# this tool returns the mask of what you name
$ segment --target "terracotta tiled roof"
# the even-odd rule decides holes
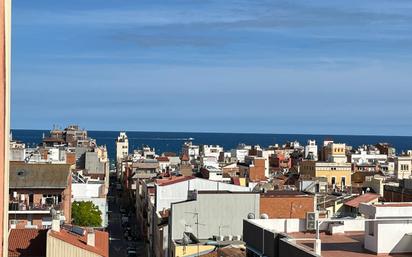
[[[240,179],[237,177],[232,177],[232,183],[235,185],[239,185],[240,187]]]
[[[372,201],[376,200],[381,196],[378,194],[366,193],[364,194],[359,196],[344,203],[344,205],[352,207],[357,208],[359,207],[360,203],[368,203]]]
[[[190,160],[189,157],[185,154],[184,153],[181,157],[181,161],[189,161]]]
[[[109,257],[109,236],[107,232],[104,232],[95,230],[95,247],[87,245],[87,235],[82,236],[76,235],[70,232],[65,229],[61,229],[60,233],[55,231],[50,230],[50,236],[52,236],[67,243],[71,244],[75,246],[83,249],[97,254],[103,257]]]
[[[161,156],[156,159],[160,162],[169,162],[169,158],[166,156]]]
[[[9,257],[46,257],[46,250],[47,230],[41,229],[11,229],[9,236],[8,248],[9,246],[8,253]]]
[[[176,176],[178,177],[172,176],[174,177],[171,177],[163,179],[157,179],[156,182],[159,186],[165,186],[182,182],[196,178],[192,176]]]

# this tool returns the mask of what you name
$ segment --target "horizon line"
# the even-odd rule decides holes
[[[196,131],[198,132],[192,131],[148,131],[126,130],[113,130],[85,129],[86,131],[97,132],[126,132],[134,133],[132,132],[141,133],[183,133],[206,134],[246,134],[251,135],[249,134],[264,135],[289,135],[312,136],[345,136],[366,137],[412,137],[412,135],[392,135],[370,134],[329,134],[307,133],[290,133],[268,132],[229,132],[207,131]],[[46,131],[51,131],[51,129],[43,129],[21,128],[11,128],[11,130],[23,130]]]

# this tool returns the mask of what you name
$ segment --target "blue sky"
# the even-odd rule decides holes
[[[177,1],[85,0],[58,1],[46,0],[27,1],[13,0],[12,48],[12,128],[48,129],[54,124],[79,123],[82,127],[99,130],[176,131],[252,132],[287,133],[347,134],[412,135],[412,79],[412,0],[283,1],[181,0]]]

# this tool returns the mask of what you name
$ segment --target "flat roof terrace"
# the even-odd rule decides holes
[[[386,256],[401,257],[408,257],[412,256],[412,253],[392,254],[377,254],[364,249],[363,244],[364,236],[364,232],[347,232],[343,234],[330,235],[323,233],[320,234],[321,244],[321,256],[326,257],[370,257],[375,256],[382,257]],[[294,239],[299,239],[295,241],[297,244],[302,246],[313,251],[314,241],[309,239],[316,239],[316,234],[308,232],[299,232],[295,233],[288,233],[288,235]]]

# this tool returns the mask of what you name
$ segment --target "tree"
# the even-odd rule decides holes
[[[73,224],[75,225],[89,227],[100,227],[102,222],[101,216],[101,212],[96,205],[95,205],[90,201],[75,201],[72,205],[72,214]]]

